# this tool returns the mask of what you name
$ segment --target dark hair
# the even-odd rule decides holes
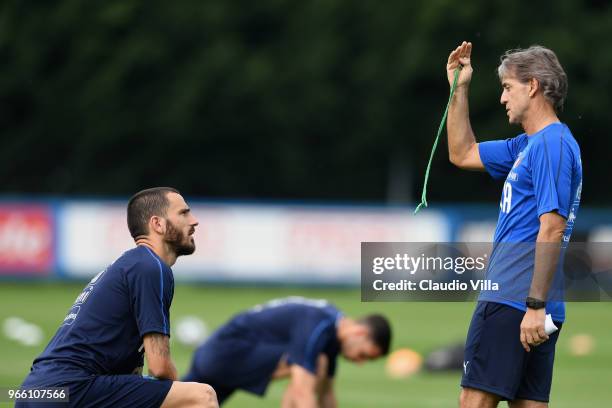
[[[388,320],[383,316],[379,314],[372,314],[359,318],[357,322],[368,327],[370,334],[370,336],[374,343],[380,348],[382,355],[387,355],[389,351],[390,347],[392,331]]]
[[[510,74],[515,75],[518,80],[525,83],[534,78],[538,81],[542,89],[544,96],[558,113],[562,111],[565,100],[567,96],[568,86],[568,79],[555,53],[544,46],[534,45],[526,49],[515,49],[506,51],[501,57],[498,69],[498,75],[501,80],[504,75]]]
[[[170,187],[157,187],[143,190],[133,195],[128,202],[127,211],[127,224],[131,235],[134,239],[139,236],[147,235],[149,232],[148,225],[149,221],[152,216],[165,216],[169,205],[169,201],[167,197],[167,193],[175,193],[180,194],[178,190]]]

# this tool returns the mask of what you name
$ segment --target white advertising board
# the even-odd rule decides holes
[[[362,241],[441,242],[450,240],[450,226],[444,214],[429,210],[415,217],[410,210],[352,207],[267,206],[222,204],[196,204],[190,207],[201,224],[195,229],[196,251],[193,255],[180,257],[173,268],[176,280],[297,282],[306,283],[358,283],[360,278],[360,253]],[[59,213],[58,222],[59,234],[58,259],[60,267],[66,275],[76,277],[89,277],[101,270],[134,245],[126,226],[125,203],[66,202]]]

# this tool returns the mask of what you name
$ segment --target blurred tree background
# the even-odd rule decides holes
[[[612,38],[612,9],[607,1],[524,2],[367,0],[147,1],[130,0],[30,2],[7,0],[0,5],[0,173],[3,194],[128,195],[143,187],[172,184],[191,196],[234,198],[387,201],[411,201],[420,196],[423,171],[449,93],[444,70],[448,52],[464,39],[474,42],[473,62],[475,70],[470,99],[472,123],[479,140],[512,137],[522,131],[508,126],[499,98],[501,89],[494,70],[504,50],[539,43],[556,51],[569,76],[570,92],[562,120],[569,125],[582,148],[585,179],[583,201],[591,205],[610,203],[612,191],[607,183],[611,124],[612,56],[607,39]],[[498,199],[499,187],[484,174],[466,174],[448,164],[445,143],[441,144],[433,165],[429,200],[465,201]]]

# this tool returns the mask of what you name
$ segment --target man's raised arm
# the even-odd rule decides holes
[[[454,95],[449,107],[447,122],[448,145],[449,151],[449,160],[459,168],[471,170],[484,170],[484,166],[480,158],[478,147],[470,122],[469,117],[468,91],[473,69],[471,65],[471,56],[472,44],[464,41],[463,43],[450,53],[446,67],[449,83],[452,87],[456,68],[460,68],[459,74]]]
[[[149,333],[144,335],[143,341],[149,374],[160,379],[167,379],[175,381],[178,379],[177,370],[170,356],[169,339],[167,335],[159,333]]]

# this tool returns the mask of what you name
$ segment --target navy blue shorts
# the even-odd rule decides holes
[[[68,387],[69,403],[46,403],[20,402],[16,403],[15,408],[55,408],[88,407],[131,408],[160,407],[166,397],[174,381],[168,380],[159,380],[144,378],[138,375],[102,375],[76,380],[62,380],[50,381],[48,376],[46,381],[41,380],[42,375],[38,376],[31,372],[22,385],[23,388]]]
[[[555,322],[559,330],[549,336],[549,340],[536,347],[531,347],[530,353],[524,350],[520,341],[520,326],[525,312],[505,304],[489,302],[479,302],[473,315],[466,341],[464,357],[464,370],[460,386],[482,390],[499,396],[504,400],[521,399],[548,402],[552,379],[555,347],[562,324]]]

